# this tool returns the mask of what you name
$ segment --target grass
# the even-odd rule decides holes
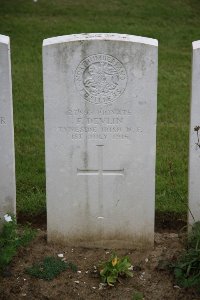
[[[8,265],[9,265],[13,258],[16,254],[20,247],[27,246],[31,240],[35,237],[36,233],[36,231],[32,229],[28,226],[24,227],[19,226],[16,222],[15,218],[8,215],[6,220],[2,227],[2,229],[0,235],[0,274],[3,273],[7,266]]]
[[[199,11],[200,4],[198,0],[137,0],[112,0],[108,1],[88,0],[39,0],[35,3],[31,0],[0,0],[0,33],[11,36],[13,88],[14,100],[14,111],[16,154],[17,195],[17,211],[28,214],[38,214],[45,211],[45,181],[44,148],[43,106],[42,85],[42,63],[41,58],[42,42],[44,38],[60,35],[85,32],[112,32],[125,33],[155,38],[159,40],[158,109],[157,146],[156,211],[186,212],[187,188],[188,153],[189,113],[191,67],[191,42],[200,39],[199,29],[200,25]],[[172,184],[169,169],[170,163],[172,165],[176,188]],[[184,199],[184,204],[177,195],[177,189]]]
[[[199,293],[200,291],[200,222],[196,222],[191,229],[191,230],[187,238],[188,238],[186,243],[187,247],[187,249],[182,252],[179,256],[176,261],[170,264],[169,263],[169,267],[173,272],[175,277],[176,283],[177,284],[181,287],[186,288],[195,288]]]
[[[26,272],[30,275],[34,277],[46,280],[52,280],[56,277],[61,273],[67,270],[67,269],[71,269],[72,271],[77,272],[77,266],[73,263],[69,262],[65,262],[57,258],[51,256],[49,257],[45,257],[43,261],[44,262],[37,263],[33,265],[33,266],[26,269]]]

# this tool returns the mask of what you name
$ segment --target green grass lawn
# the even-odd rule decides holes
[[[35,3],[31,0],[0,0],[0,33],[11,36],[13,88],[15,133],[16,156],[17,196],[17,211],[26,214],[38,214],[45,211],[45,181],[44,148],[43,104],[42,85],[42,39],[59,35],[87,32],[117,32],[156,38],[159,42],[158,111],[157,148],[156,209],[160,211],[186,212],[187,194],[188,150],[189,118],[190,85],[191,77],[191,42],[200,39],[200,0],[194,0],[100,0],[39,0]],[[170,164],[173,175],[176,187],[173,185],[170,173]],[[184,202],[180,199],[177,192],[184,198]]]

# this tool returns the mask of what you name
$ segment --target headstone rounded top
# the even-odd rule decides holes
[[[10,44],[9,43],[10,40],[8,36],[2,35],[0,33],[0,43],[6,44]]]
[[[124,41],[137,43],[146,44],[154,46],[158,46],[158,41],[155,39],[138,36],[125,34],[111,33],[84,33],[80,34],[76,34],[60,36],[55,37],[46,39],[43,42],[43,46],[48,46],[54,44],[77,41],[90,40],[105,40]]]
[[[130,35],[111,33],[91,33],[62,36],[44,40],[43,46],[43,61],[45,128],[46,174],[47,186],[48,241],[63,241],[70,246],[74,246],[110,248],[119,248],[146,247],[154,244],[154,206],[155,174],[157,83],[157,40]],[[148,182],[144,189],[143,182]],[[55,217],[55,207],[57,212]]]
[[[192,44],[193,50],[200,48],[200,40],[196,41],[195,40]]]

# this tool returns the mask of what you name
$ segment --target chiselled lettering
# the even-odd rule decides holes
[[[122,139],[120,140],[130,139],[132,134],[139,134],[143,132],[142,128],[136,126],[134,127],[126,126],[129,122],[129,118],[133,117],[132,111],[128,109],[117,108],[109,109],[102,109],[104,108],[96,109],[86,109],[86,110],[79,108],[68,108],[65,113],[67,117],[66,122],[67,125],[58,127],[58,131],[66,134],[73,140],[81,140],[85,138],[89,140],[105,140],[110,139],[117,140]]]
[[[6,118],[4,117],[0,117],[0,125],[6,125]]]

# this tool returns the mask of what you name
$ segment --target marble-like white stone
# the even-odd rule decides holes
[[[16,212],[16,196],[15,173],[15,166],[14,143],[13,114],[12,95],[11,69],[10,56],[10,44],[9,37],[0,35],[0,219],[1,217],[0,223],[2,223],[3,217],[6,213],[15,214]]]
[[[43,61],[45,116],[46,179],[47,195],[47,217],[48,241],[62,241],[68,245],[92,247],[117,248],[151,247],[154,241],[155,181],[156,127],[157,85],[157,40],[148,38],[117,34],[79,34],[52,38],[43,41]]]
[[[191,100],[190,123],[190,131],[189,154],[189,207],[191,212],[192,213],[188,212],[188,222],[189,226],[193,224],[195,220],[196,221],[200,221],[200,198],[199,185],[200,163],[200,41],[196,41],[192,43],[193,54],[192,61],[192,77],[191,96]]]

